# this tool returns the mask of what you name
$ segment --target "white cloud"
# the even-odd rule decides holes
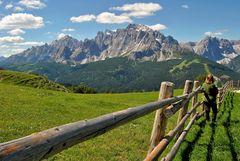
[[[221,32],[205,32],[204,35],[212,37],[218,37],[223,35],[223,33]]]
[[[10,43],[6,44],[0,44],[0,48],[1,52],[0,54],[6,57],[10,56],[11,55],[19,53],[27,49],[27,48],[31,48],[33,46],[43,45],[45,43],[41,42],[37,42],[33,41],[34,42],[17,42],[9,44]]]
[[[135,17],[140,18],[147,17],[153,15],[153,13],[152,12],[142,11],[133,11],[135,12],[125,13],[121,14],[127,16],[131,17]]]
[[[180,6],[185,9],[189,9],[189,6],[185,4]]]
[[[21,5],[29,9],[41,9],[47,6],[46,5],[45,3],[44,3],[40,0],[20,0],[19,3]]]
[[[27,42],[15,43],[15,45],[24,46],[37,46],[42,45],[45,43],[43,42],[29,41],[31,42]]]
[[[130,23],[132,22],[131,18],[127,17],[129,16],[122,15],[118,15],[120,16],[113,14],[115,13],[104,12],[100,14],[99,14],[96,19],[96,22],[100,23],[109,24],[115,24],[113,23],[117,24],[126,23]]]
[[[24,11],[24,8],[20,7],[21,6],[17,6],[15,7],[14,8],[15,13],[16,12],[20,12]]]
[[[130,23],[133,21],[128,17],[130,16],[124,15],[116,15],[113,13],[108,12],[104,12],[96,16],[94,15],[83,15],[76,17],[72,17],[71,16],[70,21],[77,23],[83,22],[96,20],[96,22],[100,23],[111,24],[118,23],[116,24],[125,23]]]
[[[22,48],[15,48],[17,49],[12,49],[12,52],[15,53],[20,53],[24,51],[26,49]]]
[[[11,4],[7,4],[5,7],[5,9],[9,9],[13,8],[13,5]]]
[[[25,33],[26,32],[21,29],[14,29],[10,31],[7,32],[11,35],[15,35],[14,36],[18,35],[25,34]]]
[[[162,9],[162,6],[160,4],[156,3],[135,3],[133,4],[126,4],[120,7],[113,7],[109,9],[113,10],[124,11],[123,15],[126,15],[134,17],[145,17],[150,16],[154,14],[154,12],[158,11]]]
[[[12,55],[15,54],[19,53],[25,50],[25,49],[20,47],[14,46],[0,45],[0,50],[2,51],[0,56],[2,56],[7,57]]]
[[[97,16],[90,14],[86,14],[88,15],[83,15],[76,17],[71,17],[70,20],[72,22],[78,23],[83,22],[92,21],[97,18],[95,17]]]
[[[2,2],[4,1],[0,0],[0,5],[4,3]]]
[[[66,28],[61,30],[63,31],[61,32],[72,32],[76,30],[72,28]]]
[[[60,33],[57,38],[60,39],[64,37],[65,36],[67,35],[63,33]]]
[[[19,36],[7,36],[5,37],[0,37],[0,43],[17,43],[25,41],[23,40],[25,39]]]
[[[164,25],[162,24],[158,24],[149,26],[147,26],[153,30],[157,30],[158,31],[163,30],[168,28]]]
[[[114,7],[110,8],[113,10],[126,11],[143,11],[154,12],[162,9],[162,8],[159,4],[155,3],[135,3],[133,4],[126,4],[121,7]]]
[[[162,9],[162,7],[160,4],[156,3],[135,3],[131,4],[126,4],[122,6],[118,7],[113,7],[109,9],[112,10],[120,11],[124,12],[119,15],[117,15],[114,13],[107,12],[103,12],[96,16],[91,14],[83,15],[76,17],[71,17],[70,20],[72,22],[82,22],[91,21],[95,20],[97,23],[114,24],[129,23],[133,22],[131,18],[132,17],[141,18],[153,15],[156,11],[158,11]]]
[[[15,28],[24,29],[35,29],[40,28],[44,26],[43,18],[42,17],[38,17],[31,14],[23,13],[13,13],[13,14],[3,17],[0,21],[0,29],[17,29]]]

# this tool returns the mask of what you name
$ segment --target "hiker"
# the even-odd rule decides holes
[[[210,108],[212,108],[213,115],[212,120],[213,124],[216,120],[217,112],[217,107],[216,100],[218,92],[218,88],[215,86],[214,82],[214,78],[212,74],[208,74],[206,78],[204,84],[203,82],[202,88],[204,92],[205,99],[204,101],[205,117],[208,122],[210,119],[209,115],[210,111]]]

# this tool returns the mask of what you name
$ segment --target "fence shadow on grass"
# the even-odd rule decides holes
[[[218,120],[220,120],[224,114],[225,113],[227,113],[227,118],[225,122],[223,122],[223,125],[226,131],[226,133],[229,139],[230,144],[229,142],[230,151],[232,156],[232,160],[234,161],[238,161],[238,158],[237,153],[234,146],[234,140],[232,135],[230,129],[231,124],[239,123],[239,121],[231,121],[231,112],[233,109],[234,108],[233,103],[233,94],[229,93],[227,98],[223,103],[222,108],[221,106],[221,111],[219,111],[218,116]],[[206,123],[205,119],[198,123],[198,125],[200,128],[195,136],[195,137],[193,141],[186,141],[187,145],[187,146],[183,151],[181,157],[184,158],[184,161],[189,161],[190,159],[190,155],[194,149],[198,141],[201,137],[204,132],[204,130]],[[206,160],[208,161],[212,161],[212,156],[214,141],[215,141],[214,138],[216,130],[217,125],[215,124],[211,124],[212,129],[211,130],[211,135],[209,144],[207,146],[207,151]]]
[[[221,107],[218,108],[221,108],[221,111],[218,111],[217,118],[217,120],[220,120],[225,112],[226,112],[226,107],[228,104],[228,103],[225,99],[223,102],[223,106],[222,104]]]
[[[232,157],[232,161],[238,161],[238,158],[236,150],[234,146],[234,140],[231,131],[230,132],[231,124],[233,124],[238,122],[240,121],[231,121],[231,113],[234,107],[233,104],[233,94],[231,93],[229,93],[226,100],[224,102],[223,109],[221,111],[220,115],[218,117],[219,120],[223,115],[225,112],[227,115],[227,116],[226,120],[222,123],[224,127],[229,140],[229,144],[230,150]],[[208,145],[208,150],[206,158],[207,161],[212,161],[212,154],[214,141],[214,137],[216,128],[216,125],[212,125],[212,132],[210,140],[210,143]]]
[[[212,161],[212,154],[214,141],[214,137],[216,129],[216,124],[211,124],[212,129],[211,130],[211,135],[209,144],[207,146],[207,151],[206,160],[208,161]],[[226,107],[229,106],[229,102],[226,100],[224,100],[223,105],[221,107],[221,111],[219,111],[217,116],[217,120],[221,120],[222,117],[226,111]]]
[[[213,149],[214,139],[216,128],[216,124],[211,124],[212,130],[212,131],[209,144],[207,146],[207,153],[206,160],[208,161],[212,161],[212,155]]]
[[[234,140],[232,134],[230,130],[231,126],[231,123],[240,122],[238,121],[231,121],[231,113],[234,108],[233,101],[233,93],[230,93],[229,96],[229,101],[228,99],[229,103],[229,107],[227,111],[227,118],[225,122],[223,124],[224,127],[227,135],[229,139],[229,143],[230,151],[232,156],[232,160],[234,161],[238,161],[238,158],[236,150],[234,146]]]
[[[201,136],[204,132],[204,129],[206,125],[206,122],[204,118],[202,121],[198,123],[198,125],[200,128],[197,133],[193,141],[189,142],[187,142],[188,145],[187,146],[184,150],[181,156],[183,159],[184,157],[184,161],[189,161],[190,159],[190,155],[194,148]]]

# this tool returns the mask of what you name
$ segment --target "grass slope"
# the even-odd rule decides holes
[[[92,118],[108,113],[147,103],[158,99],[158,92],[118,94],[85,94],[81,95],[70,93],[66,93],[40,89],[31,88],[6,84],[0,84],[0,114],[2,119],[0,119],[0,142],[11,140],[59,125],[81,120]],[[148,148],[151,131],[154,118],[154,112],[144,117],[138,119],[111,131],[103,135],[70,148],[48,159],[49,160],[70,160],[74,161],[81,160],[93,161],[98,160],[108,161],[143,160],[146,155]],[[194,125],[181,148],[175,160],[206,160],[206,157],[216,160],[233,160],[240,155],[239,129],[240,115],[237,106],[240,102],[240,95],[237,95],[232,102],[231,96],[225,101],[218,115],[218,121],[217,125],[214,129],[210,124],[200,120]],[[168,121],[168,128],[175,126],[177,114]],[[174,95],[180,95],[183,90],[176,90]]]
[[[20,85],[32,87],[37,88],[47,89],[61,91],[68,92],[69,90],[63,86],[54,82],[50,81],[45,77],[37,75],[30,74],[21,72],[10,71],[6,70],[0,70],[0,83],[4,83]]]
[[[158,92],[140,93],[114,94],[82,94],[82,95],[70,93],[58,92],[48,90],[29,88],[20,86],[16,86],[4,84],[0,84],[0,114],[2,119],[0,119],[0,142],[11,140],[39,131],[59,125],[81,120],[96,117],[108,113],[132,107],[157,100],[158,96]],[[151,114],[120,127],[101,136],[75,146],[49,159],[50,160],[86,160],[90,161],[101,160],[142,160],[146,154],[150,137],[154,117],[154,113]],[[175,121],[169,123],[170,127],[174,125]],[[175,92],[178,95],[183,91],[179,90]]]
[[[173,72],[177,70],[183,70],[183,69],[188,67],[193,64],[201,64],[200,60],[198,59],[194,59],[190,61],[185,60],[181,62],[181,63],[177,65],[172,69],[171,68],[170,72]],[[209,72],[207,70],[204,72]]]

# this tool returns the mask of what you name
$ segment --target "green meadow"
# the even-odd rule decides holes
[[[40,131],[60,125],[85,119],[93,118],[105,114],[140,105],[158,100],[158,92],[133,93],[111,94],[78,94],[54,91],[21,86],[3,83],[0,83],[0,138],[0,142],[3,142],[18,138]],[[240,103],[240,95],[234,95],[229,94],[222,105],[218,114],[218,121],[216,125],[212,127],[211,123],[205,122],[203,118],[198,120],[191,130],[177,155],[175,160],[228,160],[239,160],[240,152],[240,138],[239,133],[240,109],[237,107]],[[92,161],[100,160],[107,161],[128,161],[143,160],[147,153],[152,126],[154,118],[154,113],[150,114],[119,127],[100,136],[74,146],[48,159],[52,161],[54,160],[58,161],[65,160],[77,161],[81,160]],[[168,131],[176,125],[177,114],[168,121]],[[182,95],[182,90],[175,90],[175,95]]]

